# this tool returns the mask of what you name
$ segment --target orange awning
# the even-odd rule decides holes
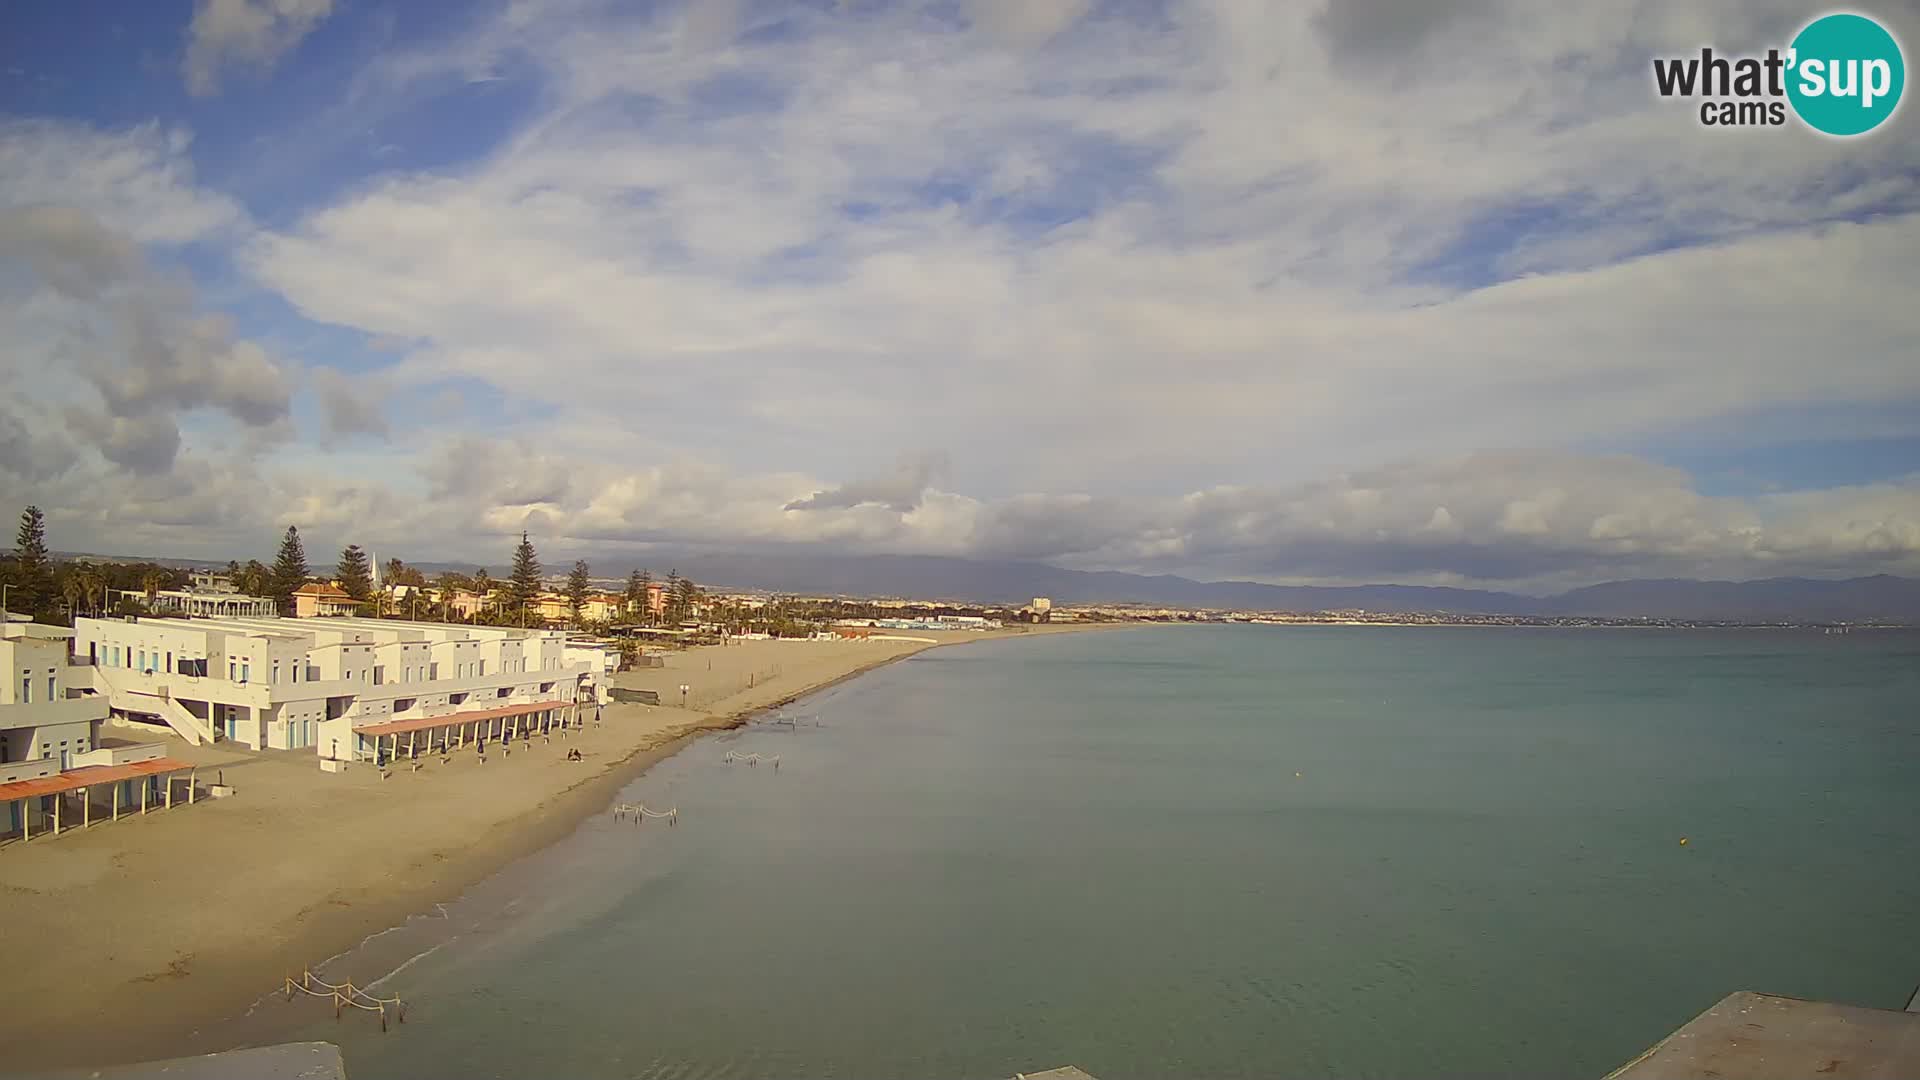
[[[0,784],[0,802],[57,794],[97,785],[142,778],[158,774],[191,769],[195,765],[178,759],[161,758],[137,763],[108,766],[94,766],[71,770],[51,776]]]
[[[484,710],[392,721],[363,726],[356,726],[353,730],[358,734],[378,737],[480,721],[524,715],[574,704],[570,701],[556,700],[543,702],[507,706]]]

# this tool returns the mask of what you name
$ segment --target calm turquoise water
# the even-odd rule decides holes
[[[591,820],[572,838],[476,889],[436,931],[445,943],[386,983],[414,1002],[403,1030],[326,1019],[294,1034],[341,1041],[356,1079],[428,1076],[988,1078],[1075,1062],[1105,1080],[1147,1077],[1602,1075],[1729,991],[1746,988],[1898,1008],[1920,976],[1920,638],[1908,635],[1220,627],[1167,629],[964,645],[897,664],[788,709],[820,726],[758,726],[700,744],[631,785],[621,799],[680,807],[679,826]],[[721,763],[727,749],[782,755],[780,771]],[[368,957],[333,967],[365,980]]]

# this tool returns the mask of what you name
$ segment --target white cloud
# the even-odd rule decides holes
[[[266,71],[332,12],[334,0],[197,0],[181,70],[190,93],[202,97],[217,92],[222,67],[239,64]]]
[[[319,398],[327,431],[334,435],[362,434],[384,436],[388,431],[382,387],[376,379],[364,374],[356,376],[330,367],[314,368],[310,373],[313,386]]]
[[[1591,451],[1690,437],[1756,442],[1852,436],[1872,405],[1879,435],[1920,435],[1920,338],[1904,295],[1920,250],[1920,147],[1905,109],[1894,131],[1845,145],[1791,131],[1705,133],[1648,89],[1651,54],[1763,45],[1804,14],[1782,0],[1655,9],[1621,0],[1564,8],[1506,3],[1212,1],[1166,7],[970,0],[959,10],[863,3],[802,11],[719,2],[612,12],[566,0],[518,3],[425,51],[382,56],[345,92],[347,103],[433,93],[510,70],[533,114],[467,164],[364,178],[239,248],[243,269],[310,319],[363,332],[396,354],[378,398],[414,401],[386,444],[298,445],[257,464],[266,493],[246,519],[262,531],[290,521],[458,554],[529,526],[563,545],[740,543],[1020,558],[1220,576],[1566,583],[1633,574],[1915,571],[1913,482],[1743,499],[1702,495],[1684,472]],[[75,205],[103,218],[129,197],[147,209],[109,223],[146,247],[232,236],[246,214],[193,185],[184,138],[152,130],[85,136],[27,131],[22,206]],[[125,460],[158,460],[170,430],[176,470],[197,468],[211,437],[121,408],[98,417],[100,445]],[[305,383],[334,433],[376,431],[383,413],[348,377],[324,368]],[[83,282],[128,253],[104,242],[61,263]],[[459,410],[481,410],[499,441],[456,438]],[[0,430],[0,445],[40,447],[26,419]],[[42,476],[68,459],[50,439],[26,472]],[[276,51],[302,8],[276,7]],[[72,163],[119,162],[99,184]],[[1748,417],[1794,418],[1764,431]]]
[[[197,186],[189,151],[191,140],[184,131],[146,124],[119,133],[39,121],[0,121],[0,208],[62,207],[84,211],[142,245],[177,245],[220,238],[244,225],[246,214],[235,201]]]
[[[198,313],[190,283],[148,268],[133,241],[82,210],[64,207],[0,208],[0,241],[33,271],[7,319],[10,347],[5,363],[10,384],[32,387],[42,407],[60,404],[67,422],[111,462],[139,474],[164,473],[172,467],[181,444],[178,416],[192,410],[213,410],[249,427],[271,426],[288,415],[288,391],[280,365],[255,343],[238,338],[224,315]],[[72,396],[82,386],[93,394]]]

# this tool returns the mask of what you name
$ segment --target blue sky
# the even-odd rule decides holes
[[[1817,12],[1785,1],[1657,6],[1609,0],[1562,11],[1516,2],[953,0],[397,3],[368,0],[207,0],[83,6],[24,0],[0,19],[0,310],[12,400],[0,405],[0,500],[43,506],[59,547],[213,557],[259,553],[290,523],[322,548],[352,540],[413,559],[488,558],[525,527],[553,554],[624,567],[658,543],[946,554],[1279,581],[1409,581],[1547,589],[1624,576],[1920,573],[1920,318],[1908,298],[1920,254],[1920,147],[1910,106],[1873,136],[1840,142],[1797,128],[1704,132],[1688,106],[1652,94],[1649,61],[1712,44],[1760,48]],[[1908,42],[1920,40],[1920,9],[1903,0],[1873,12]]]

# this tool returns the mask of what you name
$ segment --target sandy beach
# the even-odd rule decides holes
[[[242,1010],[290,973],[346,950],[563,835],[634,776],[706,731],[935,645],[1087,628],[1063,625],[988,632],[911,632],[926,641],[751,641],[667,653],[665,666],[620,674],[615,686],[659,690],[663,706],[613,705],[602,724],[480,764],[470,750],[383,778],[369,765],[325,775],[310,752],[248,752],[170,742],[169,754],[199,764],[202,785],[221,779],[235,795],[0,849],[0,890],[9,924],[8,977],[0,988],[0,1061],[9,1070],[140,1060],[208,1049],[209,1026]],[[567,762],[567,750],[580,749],[585,762]]]

